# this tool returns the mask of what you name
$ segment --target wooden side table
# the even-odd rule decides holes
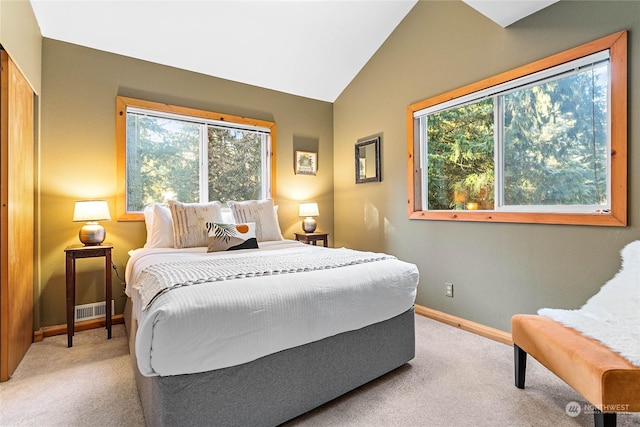
[[[322,242],[324,247],[328,247],[328,233],[315,232],[313,233],[295,233],[295,240],[303,242],[303,243],[317,245],[318,240]]]
[[[111,339],[112,334],[111,329],[112,324],[111,301],[112,297],[111,276],[111,270],[112,266],[111,259],[111,253],[113,246],[109,244],[105,244],[97,246],[71,245],[65,249],[66,257],[66,303],[67,325],[68,347],[72,347],[72,340],[74,333],[75,282],[76,282],[75,265],[75,261],[79,258],[105,257],[105,291],[106,297],[105,301],[106,323],[106,327],[108,334],[108,339]]]

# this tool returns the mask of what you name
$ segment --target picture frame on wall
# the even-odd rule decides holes
[[[355,180],[356,184],[382,181],[381,168],[381,147],[382,133],[364,138],[359,138],[355,146]]]
[[[316,175],[317,169],[317,152],[301,151],[295,151],[295,173],[305,175]]]

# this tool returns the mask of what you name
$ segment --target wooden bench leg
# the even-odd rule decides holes
[[[517,388],[524,389],[526,368],[527,353],[515,344],[514,345],[514,357],[515,379],[515,385]]]
[[[595,409],[594,416],[594,421],[595,427],[616,427],[616,413],[604,413],[597,409]]]

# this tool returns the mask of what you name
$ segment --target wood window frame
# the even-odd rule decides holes
[[[616,33],[548,57],[468,85],[410,105],[407,109],[407,141],[408,215],[409,219],[432,220],[449,220],[485,222],[527,223],[615,226],[627,226],[627,31],[621,31]],[[597,213],[558,213],[483,211],[464,211],[458,210],[436,211],[421,211],[420,195],[422,182],[419,161],[418,129],[414,117],[414,112],[527,75],[532,74],[606,49],[610,50],[611,101],[610,105],[611,145],[611,208],[609,212]]]
[[[270,158],[271,176],[270,187],[271,196],[275,201],[276,187],[276,123],[268,121],[209,111],[125,97],[116,96],[116,133],[117,169],[116,217],[118,221],[144,221],[144,212],[126,212],[126,196],[127,192],[126,183],[126,113],[127,107],[132,107],[207,119],[259,127],[269,128],[271,143]]]

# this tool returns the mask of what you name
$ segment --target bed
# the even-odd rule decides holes
[[[127,300],[125,319],[138,390],[148,426],[204,425],[229,426],[275,426],[313,409],[406,363],[415,356],[413,305],[418,281],[417,267],[385,254],[319,247],[279,238],[279,230],[270,237],[268,222],[256,215],[246,218],[237,213],[233,219],[237,223],[245,219],[258,219],[260,231],[257,247],[230,251],[211,251],[211,246],[163,247],[152,245],[132,251],[126,270]],[[148,242],[152,235],[148,221]]]

